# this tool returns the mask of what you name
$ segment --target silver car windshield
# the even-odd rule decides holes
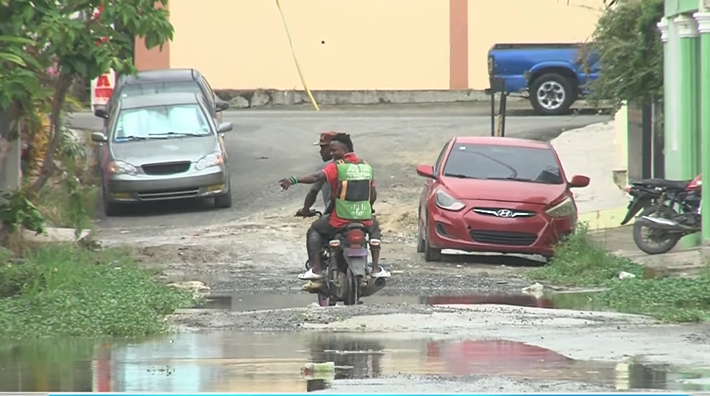
[[[181,105],[159,106],[120,110],[112,138],[114,142],[121,142],[150,139],[161,139],[173,137],[198,136],[206,136],[211,133],[210,126],[201,108],[195,104],[179,104]]]

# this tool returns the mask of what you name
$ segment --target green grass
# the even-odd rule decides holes
[[[591,239],[585,227],[581,227],[577,232],[559,245],[556,250],[555,257],[549,265],[529,272],[527,276],[531,279],[559,285],[582,287],[603,287],[607,290],[587,295],[575,303],[572,298],[565,301],[565,305],[579,305],[578,307],[614,310],[621,312],[651,315],[663,321],[676,322],[684,322],[701,321],[710,319],[710,273],[705,272],[697,278],[677,278],[643,279],[643,268],[627,259],[616,256]],[[633,273],[637,278],[618,279],[618,274],[622,271]]]
[[[53,244],[28,252],[23,263],[11,264],[0,256],[0,295],[0,338],[23,338],[81,336],[95,337],[108,336],[130,337],[164,333],[169,330],[164,317],[178,308],[192,306],[194,301],[191,293],[157,283],[150,272],[138,266],[127,251],[120,249],[108,249],[98,252],[90,251],[71,244]]]

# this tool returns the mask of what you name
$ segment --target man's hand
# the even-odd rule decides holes
[[[312,217],[316,215],[316,211],[309,208],[303,208],[297,210],[296,215],[298,217],[304,217],[304,218],[308,217]]]
[[[286,190],[293,184],[289,178],[286,178],[279,181],[279,184],[282,189],[282,190]]]

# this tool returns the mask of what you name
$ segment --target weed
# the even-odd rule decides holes
[[[592,304],[622,312],[651,315],[663,321],[672,322],[692,322],[710,319],[710,276],[704,274],[697,278],[633,279],[616,280],[609,289],[593,296],[591,300]]]
[[[40,212],[51,225],[58,227],[75,228],[90,228],[91,226],[94,208],[97,207],[99,188],[94,186],[78,186],[80,192],[77,198],[77,192],[70,190],[67,183],[53,184],[47,183],[38,194],[38,207]],[[84,212],[77,210],[79,206],[85,208]],[[77,206],[77,202],[82,203]]]
[[[642,267],[625,258],[619,257],[608,251],[589,237],[588,228],[582,224],[575,233],[560,243],[555,250],[555,255],[550,265],[536,269],[527,273],[528,278],[539,280],[546,280],[559,285],[576,286],[600,286],[617,277],[620,272],[628,272],[640,277],[642,273]]]
[[[703,273],[697,278],[681,278],[643,279],[643,268],[627,259],[615,256],[589,237],[586,227],[582,226],[576,233],[561,243],[556,249],[554,258],[549,265],[529,272],[526,276],[536,280],[543,280],[560,285],[594,287],[605,287],[603,291],[587,294],[577,300],[565,299],[564,308],[575,306],[579,308],[606,309],[629,313],[650,315],[664,321],[675,322],[686,322],[710,319],[710,273]],[[637,278],[618,279],[618,274],[622,271],[633,273]]]
[[[21,264],[0,264],[0,337],[21,338],[72,336],[138,336],[163,333],[168,330],[164,317],[178,308],[193,306],[194,300],[191,293],[156,283],[150,273],[140,268],[125,250],[111,249],[95,252],[67,244],[51,244],[28,253]]]

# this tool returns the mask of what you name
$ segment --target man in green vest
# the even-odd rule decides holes
[[[360,222],[368,228],[370,245],[373,263],[372,277],[389,277],[390,273],[379,266],[380,231],[372,212],[372,206],[376,200],[377,194],[374,183],[372,167],[355,155],[350,135],[339,133],[331,138],[330,145],[333,162],[331,162],[322,170],[306,176],[282,179],[279,183],[284,190],[295,184],[312,184],[325,180],[331,187],[334,210],[328,215],[324,216],[313,222],[308,232],[309,260],[314,266],[298,278],[304,280],[317,280],[323,278],[321,257],[318,253],[328,238],[332,237],[335,232],[353,222]]]

